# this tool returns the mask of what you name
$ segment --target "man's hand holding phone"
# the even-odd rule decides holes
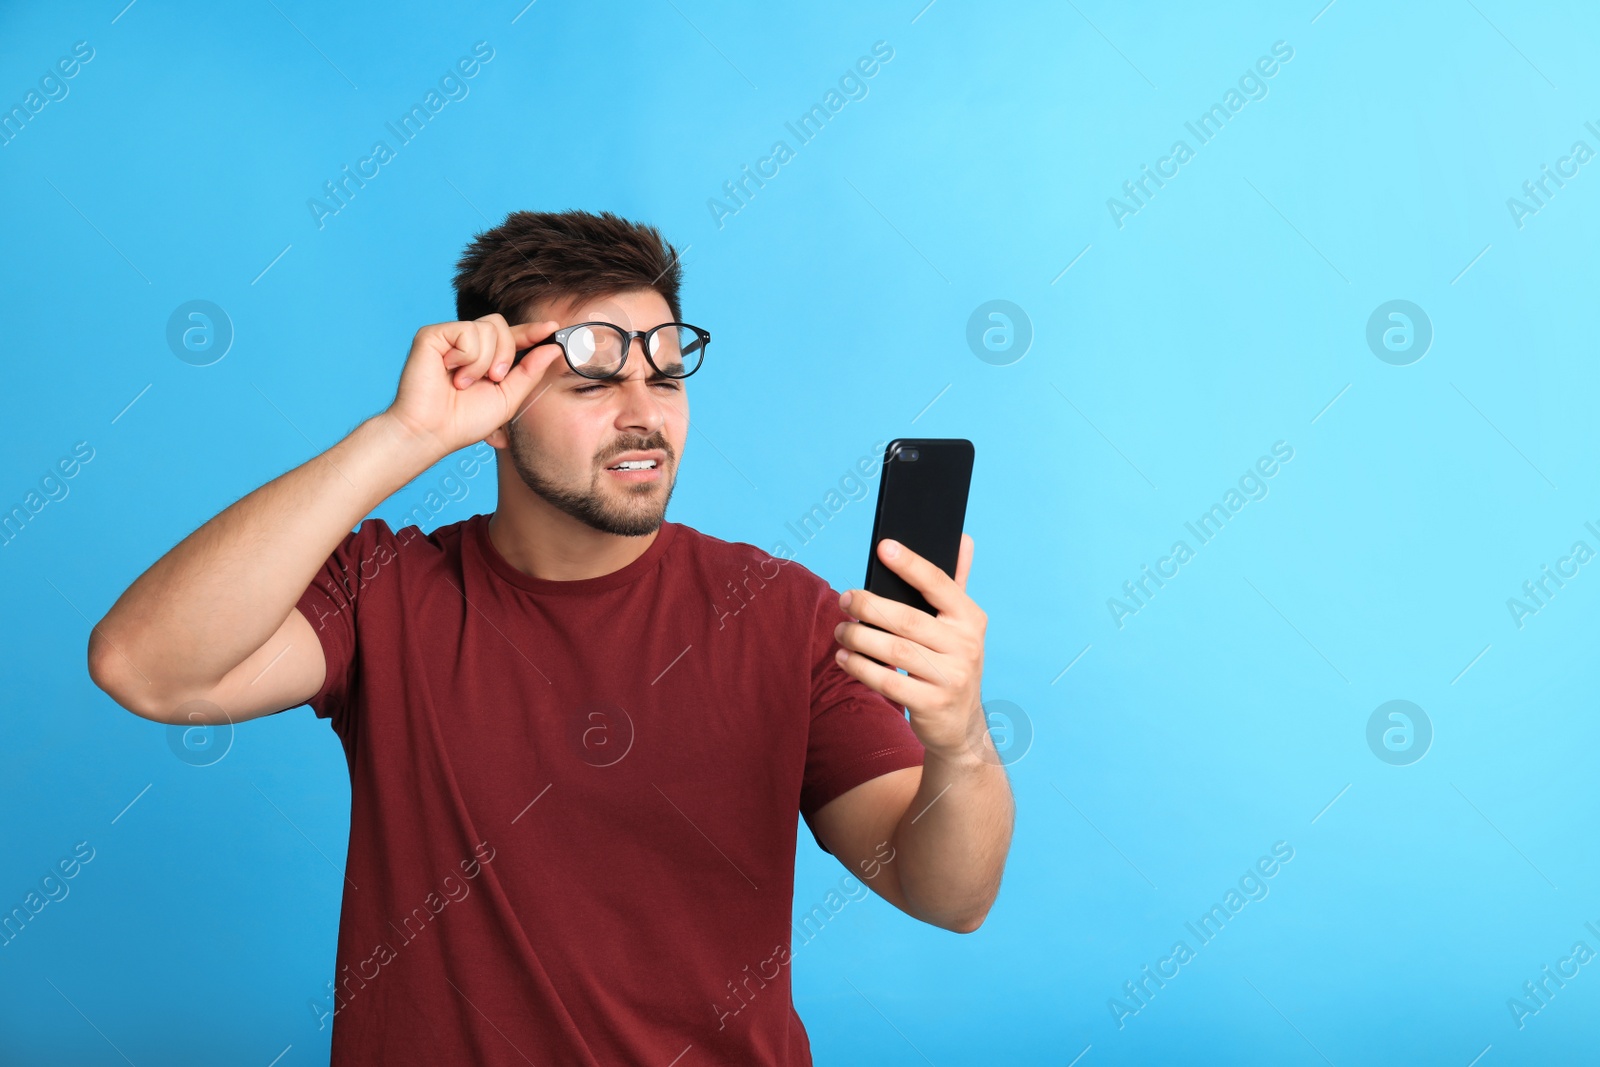
[[[953,762],[972,761],[987,742],[988,730],[980,695],[987,616],[965,592],[974,550],[973,537],[963,533],[954,579],[929,560],[886,538],[875,547],[883,563],[919,591],[937,612],[937,616],[858,588],[841,593],[840,607],[856,621],[842,622],[834,629],[841,648],[835,657],[846,671],[909,712],[910,726],[929,752]]]
[[[485,438],[490,432],[512,420],[524,407],[552,361],[561,358],[561,348],[554,344],[538,347],[513,367],[514,353],[549,335],[560,323],[546,321],[509,325],[503,316],[495,312],[480,319],[427,325],[418,331],[402,371],[395,400],[385,413],[410,435],[441,457]]]

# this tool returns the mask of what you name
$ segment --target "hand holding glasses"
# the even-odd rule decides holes
[[[656,373],[669,378],[686,378],[698,369],[710,340],[709,332],[698,327],[678,322],[664,323],[646,331],[628,331],[610,322],[585,322],[563,328],[531,346],[517,351],[512,362],[513,367],[533,348],[552,343],[560,347],[568,365],[575,373],[588,378],[605,379],[620,373],[625,364],[633,338],[641,338],[644,357]]]

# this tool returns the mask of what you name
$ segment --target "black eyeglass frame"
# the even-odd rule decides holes
[[[559,346],[570,369],[578,375],[593,380],[603,380],[619,375],[626,367],[634,338],[642,339],[641,350],[650,366],[660,376],[676,380],[684,379],[697,372],[704,363],[704,357],[711,338],[709,331],[687,323],[679,322],[662,323],[646,331],[628,331],[613,323],[594,321],[574,324],[556,331],[544,339],[515,353],[512,363],[513,368],[533,348],[553,343]],[[602,327],[610,329],[622,336],[622,351],[618,367],[609,373],[599,375],[586,373],[573,363],[567,348],[567,341],[572,332],[585,327]],[[682,328],[693,332],[698,338],[701,356],[693,370],[681,375],[669,374],[656,365],[650,351],[650,338],[657,332],[669,328]]]

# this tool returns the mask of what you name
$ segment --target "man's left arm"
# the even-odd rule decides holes
[[[965,592],[973,551],[973,539],[964,533],[955,578],[904,547],[884,539],[876,549],[884,563],[922,593],[938,616],[855,588],[841,595],[840,606],[854,621],[841,622],[835,631],[842,669],[908,712],[911,726],[925,748],[924,766],[891,772],[857,786],[820,808],[811,819],[815,832],[834,855],[888,901],[916,918],[961,933],[976,931],[996,898],[1015,820],[1014,802],[1006,772],[990,736],[980,697],[986,615]]]

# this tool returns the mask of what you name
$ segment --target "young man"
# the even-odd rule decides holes
[[[974,547],[965,535],[955,580],[911,552],[880,545],[883,561],[926,595],[936,617],[855,589],[842,596],[800,565],[663,520],[689,434],[687,380],[707,354],[706,331],[680,325],[678,258],[656,230],[608,215],[516,213],[474,241],[458,265],[457,320],[417,332],[393,404],[322,455],[254,491],[200,527],[135,581],[92,633],[88,653],[93,680],[131,712],[165,724],[236,722],[308,703],[340,735],[349,765],[353,805],[333,998],[333,1064],[808,1065],[809,1041],[791,1002],[789,959],[797,814],[853,875],[910,916],[955,932],[976,930],[995,898],[1010,840],[1014,802],[979,705],[985,615],[964,592]],[[362,517],[437,461],[481,440],[497,450],[497,509],[426,533]]]

